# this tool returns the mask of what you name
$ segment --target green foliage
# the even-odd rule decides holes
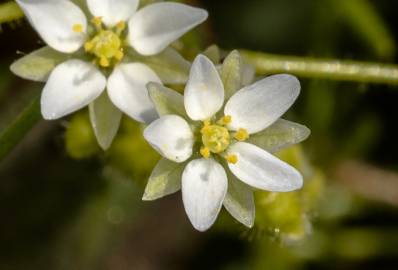
[[[69,122],[67,127],[65,136],[66,150],[68,154],[72,157],[76,159],[82,159],[92,157],[100,151],[93,131],[90,125],[89,115],[85,112],[81,112],[74,115]]]
[[[8,2],[0,4],[0,25],[4,23],[8,23],[16,21],[21,19],[25,16],[24,15],[22,11],[16,3],[11,1],[9,2]]]

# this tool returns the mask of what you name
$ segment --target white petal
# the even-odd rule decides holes
[[[128,21],[133,15],[137,9],[139,4],[139,0],[87,0],[87,4],[89,9],[92,14],[97,17],[101,17],[106,26],[111,27],[115,26],[118,23],[122,21]]]
[[[185,210],[191,222],[196,229],[200,231],[204,231],[211,227],[215,221],[221,209],[227,190],[228,185],[227,176],[222,166],[212,159],[198,159],[190,162],[185,169],[182,176],[182,194]]]
[[[186,121],[179,116],[173,115],[167,115],[153,122],[145,129],[144,134],[145,139],[163,156],[168,159],[180,163],[185,161],[191,157],[194,141],[194,136],[190,127]]]
[[[122,116],[122,112],[117,108],[113,104],[110,100],[106,91],[104,91],[100,97],[95,100],[89,105],[90,119],[92,126],[98,142],[102,149],[105,150],[109,149],[117,132],[119,128]]]
[[[235,94],[227,103],[224,112],[232,117],[231,129],[236,130],[242,128],[247,129],[248,132],[252,134],[263,130],[272,124],[288,110],[298,97],[300,90],[300,84],[296,77],[285,74],[281,74],[268,77],[242,89]]]
[[[183,4],[166,2],[164,3],[158,3],[149,5],[138,11],[132,18],[129,23],[129,42],[140,54],[147,55],[153,55],[162,51],[173,42],[178,39],[187,32],[207,19],[208,14],[205,10],[188,6]]]
[[[296,169],[262,149],[254,145],[247,143],[240,142],[231,146],[227,153],[238,155],[238,163],[228,165],[233,174],[243,182],[253,187],[264,190],[276,192],[287,192],[296,190],[302,187],[303,183],[303,179],[300,173]]]
[[[108,94],[113,103],[122,111],[132,118],[140,122],[149,123],[158,118],[158,115],[147,91],[146,84],[150,82],[154,82],[161,83],[161,82],[157,75],[146,65],[139,63],[130,63],[128,64],[122,64],[116,67],[108,80]]]
[[[78,6],[67,0],[16,0],[26,15],[32,25],[40,35],[45,42],[54,49],[66,53],[71,53],[77,51],[83,44],[86,38],[86,30],[87,24],[85,15]],[[79,33],[73,31],[73,26],[78,24],[83,27],[83,32]]]
[[[44,88],[41,98],[41,109],[43,117],[48,120],[57,119],[76,111],[86,106],[99,96],[106,87],[106,79],[101,72],[97,70],[95,66],[89,63],[78,60],[69,60],[57,66],[52,72]]]
[[[199,55],[195,60],[191,68],[190,76],[185,89],[184,96],[185,109],[189,117],[193,120],[205,120],[215,115],[222,107],[224,100],[224,87],[218,72],[213,63],[204,55]]]

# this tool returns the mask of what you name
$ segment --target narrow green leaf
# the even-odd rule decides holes
[[[29,130],[41,119],[40,106],[40,97],[36,97],[4,130],[1,131],[0,136],[0,161],[21,141]]]
[[[282,150],[282,149],[301,142],[308,138],[311,132],[308,128],[304,126],[287,120],[280,119],[269,127],[263,131],[259,133],[253,135],[249,138],[248,142],[256,145],[272,153]]]
[[[171,89],[161,85],[157,83],[149,83],[147,86],[150,96],[155,106],[157,111],[160,116],[174,114],[181,116],[184,118],[188,118],[185,110],[184,103],[184,99],[182,95],[175,91]]]
[[[228,171],[228,191],[223,203],[224,206],[229,213],[237,220],[246,226],[252,228],[254,224],[255,216],[255,207],[253,191],[251,188],[239,180],[233,175]]]
[[[188,79],[190,67],[190,63],[186,60],[175,50],[171,48],[168,48],[161,53],[157,55],[151,56],[146,57],[141,55],[136,54],[132,54],[132,59],[137,60],[147,65],[154,70],[164,84],[185,84]]]
[[[108,96],[107,91],[104,91],[101,96],[89,105],[90,120],[96,137],[99,144],[103,150],[107,150],[111,145],[118,131],[120,124],[122,116],[122,112],[118,108],[113,105]]]
[[[152,173],[150,177],[144,193],[143,200],[148,201],[155,200],[174,193],[181,189],[181,181],[182,173],[185,167],[185,163],[176,163],[163,158],[158,163]]]
[[[238,51],[234,50],[225,59],[221,69],[221,78],[224,84],[225,92],[225,99],[227,100],[237,91],[242,87],[242,83],[243,65],[242,59]]]
[[[58,52],[46,46],[27,55],[19,59],[12,64],[10,68],[13,73],[18,76],[28,80],[43,82],[47,81],[48,77],[53,69],[59,64],[63,62],[69,58],[69,55]]]

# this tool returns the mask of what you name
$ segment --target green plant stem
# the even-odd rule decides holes
[[[18,20],[24,17],[24,15],[22,11],[19,7],[15,2],[9,2],[1,4],[0,5],[0,24],[14,21]]]
[[[41,118],[40,109],[40,97],[38,96],[19,114],[17,118],[0,133],[0,161],[13,149],[36,124]]]
[[[244,50],[240,50],[241,54],[247,62],[255,67],[258,74],[265,75],[276,73],[288,73],[302,77],[320,79],[325,79],[347,81],[366,83],[373,83],[398,84],[398,65],[352,61],[320,59],[304,57],[288,56],[269,54]]]

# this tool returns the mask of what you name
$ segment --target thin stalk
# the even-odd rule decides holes
[[[41,119],[40,108],[40,98],[38,95],[18,116],[14,121],[5,128],[0,134],[0,161],[12,150],[39,121]]]
[[[376,63],[344,60],[320,59],[304,57],[288,56],[269,54],[244,50],[240,50],[241,54],[247,62],[255,67],[258,74],[265,75],[276,73],[289,73],[300,77],[320,79],[325,79],[366,83],[380,83],[398,85],[398,65]]]

